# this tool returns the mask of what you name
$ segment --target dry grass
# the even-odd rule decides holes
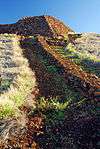
[[[31,107],[33,110],[35,107],[35,102],[31,93],[35,88],[37,85],[34,72],[29,68],[28,60],[23,56],[23,52],[19,45],[19,41],[18,36],[9,34],[3,34],[1,35],[0,36],[0,40],[4,40],[4,42],[1,41],[0,46],[0,58],[2,61],[2,63],[0,59],[0,71],[1,76],[0,93],[0,145],[3,144],[6,148],[7,140],[10,139],[15,138],[19,138],[25,134],[27,130],[26,131],[27,125],[26,127],[27,122],[28,122],[26,113],[23,111],[21,109],[22,106]],[[10,67],[10,66],[13,61],[14,65],[15,66]],[[8,63],[7,67],[4,67],[6,62],[8,62]],[[9,56],[10,60],[10,61],[5,59]],[[5,42],[5,40],[9,40],[9,42]],[[2,56],[4,56],[3,60],[2,57]],[[7,54],[8,52],[8,56]],[[0,147],[1,149],[1,145]]]
[[[19,44],[18,39],[16,35],[9,35],[9,37],[6,33],[6,35],[0,35],[2,36],[1,39],[4,38],[4,41],[7,37],[7,39],[11,39],[12,41],[9,45],[12,46],[12,51],[8,50],[10,51],[8,52],[12,52],[12,56],[11,54],[10,57],[14,63],[15,65],[15,67],[9,67],[9,65],[6,69],[2,64],[3,75],[1,76],[1,78],[2,80],[7,79],[9,80],[9,76],[8,76],[4,78],[2,76],[3,76],[6,74],[4,73],[16,74],[12,79],[12,80],[8,86],[7,90],[6,91],[4,90],[0,95],[0,117],[3,118],[13,116],[18,117],[20,114],[19,106],[20,107],[25,103],[29,96],[32,90],[32,89],[36,87],[36,82],[35,77],[33,77],[34,74],[29,67],[28,60],[25,58],[24,58],[22,49],[19,46]],[[7,87],[7,81],[4,85]],[[7,45],[5,42],[6,46],[8,46]],[[10,61],[9,64],[10,66]]]

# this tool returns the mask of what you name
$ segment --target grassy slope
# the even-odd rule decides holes
[[[98,76],[98,77],[100,76],[100,72],[99,67],[96,67],[95,63],[98,63],[99,66],[100,60],[95,58],[97,57],[95,56],[90,55],[92,54],[87,54],[87,52],[78,51],[76,47],[70,43],[69,43],[66,48],[60,47],[57,48],[56,46],[55,50],[60,53],[65,57],[70,59],[78,65],[84,70],[90,73],[92,73]]]
[[[46,148],[61,148],[76,149],[78,145],[78,142],[82,143],[80,139],[80,137],[85,137],[83,136],[85,135],[80,133],[75,139],[74,134],[77,134],[76,129],[81,129],[77,126],[80,125],[80,127],[83,120],[83,124],[85,119],[89,119],[89,120],[93,118],[97,115],[95,105],[95,103],[90,101],[80,96],[80,93],[74,90],[67,85],[66,84],[64,78],[60,75],[60,71],[58,67],[54,64],[50,62],[50,59],[37,50],[35,52],[34,47],[31,47],[32,48],[31,55],[32,60],[35,58],[37,62],[36,68],[39,69],[38,64],[41,63],[41,68],[43,67],[45,71],[44,76],[45,74],[50,75],[50,78],[44,78],[47,80],[42,80],[45,79],[40,77],[40,78],[45,85],[43,89],[47,91],[52,94],[48,97],[48,98],[44,96],[40,96],[36,104],[36,108],[32,110],[29,114],[30,116],[34,117],[35,113],[37,115],[42,115],[40,116],[44,118],[45,125],[43,127],[43,133],[39,132],[39,133],[36,138],[37,143],[38,142],[39,146],[45,149]],[[19,73],[12,86],[9,90],[0,96],[1,100],[1,117],[5,118],[13,115],[13,116],[17,115],[18,116],[20,112],[19,108],[24,102],[27,98],[27,96],[31,91],[32,87],[33,87],[37,84],[33,81],[35,81],[32,76],[33,72],[29,69],[29,65],[26,59],[27,58],[24,58],[22,54],[22,50],[19,46],[18,41],[16,43],[15,39],[13,50],[17,51],[17,53],[21,54],[20,56],[19,65],[21,64]],[[59,49],[59,50],[65,57],[65,51],[64,53],[63,48]],[[14,58],[16,63],[19,62],[15,54],[15,58]],[[28,47],[29,49],[32,44],[33,43],[29,43]],[[75,125],[75,129],[72,125],[73,122]],[[23,50],[27,52],[27,49],[23,49]],[[22,60],[21,62],[20,64],[20,60]],[[35,65],[34,63],[31,65]],[[53,95],[52,93],[54,93],[54,97]],[[32,137],[34,136],[32,133]],[[34,126],[37,127],[38,129],[38,126]],[[80,120],[79,122],[77,121]]]
[[[4,57],[5,55],[3,64],[1,66],[1,82],[0,86],[1,90],[0,99],[0,115],[1,119],[3,117],[15,116],[19,116],[20,114],[19,106],[20,108],[24,103],[28,95],[31,93],[33,87],[34,88],[36,85],[35,78],[33,78],[33,73],[29,68],[27,58],[26,60],[23,56],[22,50],[19,46],[19,44],[18,39],[16,35],[10,35],[4,34],[6,35],[0,35],[1,40],[12,40],[9,44],[7,43],[1,43],[1,49],[4,45],[4,52],[7,51],[5,52],[11,52],[11,54],[9,56],[11,61],[7,60],[5,60],[8,55],[6,57],[6,53],[1,53]],[[9,81],[12,74],[14,76],[11,81]],[[11,46],[10,47],[9,51],[7,50],[7,46],[9,46]],[[8,61],[8,64],[6,68],[4,64],[7,63]],[[11,66],[12,61],[13,61],[14,65],[15,66]],[[11,74],[6,77],[5,76],[4,78],[5,74]],[[2,60],[2,55],[1,58]]]

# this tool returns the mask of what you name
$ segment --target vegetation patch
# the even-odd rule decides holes
[[[9,44],[11,49],[9,49],[9,52],[12,52],[12,48],[13,50],[13,51],[10,56],[13,60],[16,65],[16,67],[13,67],[9,68],[9,67],[5,69],[2,64],[2,68],[4,75],[1,75],[1,77],[0,90],[2,91],[0,95],[0,118],[5,118],[13,116],[18,117],[21,113],[19,109],[27,100],[32,90],[36,85],[36,81],[34,77],[33,79],[33,73],[29,67],[28,62],[26,58],[24,58],[22,50],[19,46],[19,43],[16,35],[10,35],[8,36],[7,34],[2,37],[3,38],[10,39],[11,41]],[[17,75],[12,79],[8,78],[11,76],[7,75],[7,77],[2,77],[7,73],[9,72],[13,74],[16,72],[17,72]],[[5,41],[6,46],[8,45]],[[6,48],[5,51],[7,50]]]
[[[87,53],[87,51],[78,51],[75,46],[70,43],[69,43],[66,48],[62,48],[62,47],[60,48],[54,49],[65,57],[70,59],[78,65],[84,70],[90,73],[92,73],[98,76],[98,77],[100,76],[100,72],[99,68],[100,64],[100,60],[96,58],[97,57]]]

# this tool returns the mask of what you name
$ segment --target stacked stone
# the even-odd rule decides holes
[[[45,16],[45,18],[51,28],[55,35],[56,36],[62,35],[63,36],[68,34],[68,32],[75,32],[73,30],[68,27],[69,26],[64,25],[64,23],[53,17],[49,16]]]
[[[14,29],[18,34],[31,35],[37,35],[39,34],[45,36],[52,36],[52,33],[49,26],[48,25],[48,24],[45,19],[44,16],[39,16],[41,17],[28,17],[21,20],[20,20],[15,24]]]
[[[65,35],[70,31],[73,31],[68,27],[66,26],[61,22],[53,17],[49,16],[37,16],[33,17],[27,17],[23,18],[16,23],[15,24],[7,25],[0,25],[0,33],[15,33],[21,35],[39,35],[51,37],[62,35],[64,36]]]
[[[61,46],[65,47],[66,45],[66,41],[63,39],[53,38],[49,38],[51,39],[46,39],[46,42],[51,46]]]

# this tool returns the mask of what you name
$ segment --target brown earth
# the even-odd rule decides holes
[[[29,139],[30,145],[34,144],[35,141],[37,149],[40,147],[42,149],[42,148],[46,149],[47,148],[49,149],[57,147],[72,149],[71,143],[66,142],[71,139],[73,144],[76,139],[76,143],[79,140],[81,142],[78,146],[82,149],[87,148],[85,149],[91,148],[91,146],[95,148],[96,144],[96,141],[98,141],[98,137],[92,138],[91,136],[95,133],[93,132],[97,132],[98,126],[98,119],[90,115],[81,117],[77,115],[77,110],[79,110],[79,107],[76,108],[72,106],[71,111],[68,112],[66,109],[66,116],[65,120],[61,123],[55,125],[48,128],[51,134],[59,136],[59,140],[58,143],[56,140],[56,146],[54,140],[51,139],[47,133],[47,127],[44,120],[43,122],[42,115],[37,117],[36,119],[40,119],[40,121],[42,125],[42,131],[41,129],[38,131],[39,135],[33,135],[36,130],[34,130],[34,128],[30,126],[30,123],[34,123],[34,118],[30,119],[29,122],[29,127],[28,131],[30,136]],[[79,70],[78,66],[73,63],[70,61],[66,60],[67,64],[63,59],[60,54],[54,52],[46,42],[43,37],[39,36],[36,41],[32,43],[32,45],[27,44],[31,42],[31,39],[25,39],[21,41],[21,45],[24,49],[24,53],[25,57],[27,57],[29,61],[31,69],[35,69],[36,75],[36,79],[37,77],[40,93],[40,95],[44,96],[47,98],[50,96],[57,96],[59,92],[56,87],[52,81],[53,73],[52,75],[47,73],[45,68],[41,62],[39,60],[36,55],[37,53],[41,53],[43,55],[47,55],[50,62],[60,67],[63,73],[64,70],[64,75],[62,72],[62,77],[63,75],[66,79],[69,78],[72,74],[72,78],[74,76],[79,78],[76,81],[75,79],[66,81],[69,85],[73,86],[73,84],[76,90],[79,88],[84,87],[83,94],[81,89],[82,96],[88,95],[93,99],[92,90],[89,95],[88,91],[89,91],[87,86],[82,86],[84,82],[87,84],[87,80],[83,76],[81,79],[81,72],[86,73],[84,72]],[[85,110],[91,107],[91,105],[86,105],[80,108],[80,112],[83,108]],[[93,89],[96,87],[95,84],[96,83],[92,84],[91,83],[92,78],[90,81],[89,87]],[[79,81],[80,79],[84,81],[82,83],[78,82],[77,86],[73,83]],[[71,72],[70,70],[70,75],[66,73],[71,69],[67,69],[69,68],[73,68]],[[65,140],[61,138],[60,138],[62,135],[65,136]],[[89,144],[90,139],[91,140],[93,144]],[[71,136],[68,136],[70,131]],[[85,140],[88,143],[84,144]],[[92,76],[91,74],[87,74],[87,75]],[[75,73],[75,70],[79,71]],[[72,141],[71,135],[73,138],[73,140]],[[32,139],[32,136],[36,136],[34,137]],[[60,92],[60,94],[64,94],[62,93]]]
[[[48,56],[48,61],[49,61],[62,69],[59,70],[62,71],[62,76],[66,79],[66,83],[76,89],[80,90],[80,93],[85,96],[92,97],[93,99],[93,92],[97,87],[98,89],[98,78],[96,77],[93,79],[92,74],[87,74],[86,72],[87,78],[83,76],[85,72],[81,71],[80,68],[69,60],[65,59],[58,53],[53,50],[52,49],[49,44],[47,44],[46,40],[43,36],[38,36],[35,42],[34,41],[31,45],[27,44],[32,42],[33,41],[29,38],[30,39],[24,38],[26,39],[21,40],[21,46],[23,49],[24,56],[29,60],[30,67],[35,71],[36,78],[38,83],[39,94],[36,96],[43,96],[47,98],[51,97],[55,97],[58,95],[62,95],[63,93],[60,87],[60,90],[55,86],[53,81],[52,80],[53,74],[49,74],[46,70],[45,66],[40,62],[37,56],[37,53]],[[71,135],[67,138],[65,132],[69,134],[70,130],[71,131],[73,139],[77,141],[80,139],[81,144],[79,144],[80,148],[88,148],[92,146],[88,143],[91,139],[92,139],[90,135],[89,135],[94,133],[94,131],[97,131],[96,124],[97,119],[94,117],[89,116],[87,117],[78,117],[77,112],[76,113],[76,117],[74,117],[77,110],[76,110],[74,106],[69,113],[66,110],[66,117],[62,124],[60,124],[60,123],[55,126],[51,126],[50,131],[50,133],[54,133],[54,135],[57,134],[60,139],[61,133],[64,137],[65,135],[65,140],[61,139],[57,142],[56,147],[57,145],[60,147],[71,149],[71,144],[65,141],[68,139],[69,142],[70,140]],[[28,119],[27,126],[27,132],[22,136],[18,135],[20,136],[17,138],[13,138],[9,139],[9,147],[13,147],[14,148],[18,147],[21,149],[38,149],[42,148],[47,149],[45,148],[51,149],[55,148],[54,141],[47,138],[48,137],[50,137],[46,135],[47,132],[44,118],[41,112],[37,111],[31,115],[30,115],[26,118]],[[27,113],[27,116],[31,110],[26,108],[28,107],[23,107],[22,110],[23,111]],[[85,138],[87,138],[87,144],[85,146],[84,144]],[[92,77],[91,78],[90,82],[87,81],[89,80],[88,76]],[[81,130],[82,131],[90,133],[88,134],[87,133],[83,133],[81,134]],[[2,149],[6,148],[3,146],[1,146],[1,149]],[[98,138],[93,138],[93,141],[94,141]],[[68,113],[69,117],[67,119],[67,115]],[[79,132],[75,131],[78,129]],[[93,124],[90,123],[93,121]],[[82,138],[79,136],[82,135]],[[92,87],[92,91],[90,90]],[[92,79],[93,81],[91,84]],[[34,94],[34,92],[31,93]],[[96,83],[97,80],[97,85]],[[85,85],[82,84],[87,84]],[[45,143],[46,140],[46,145]]]
[[[94,98],[94,94],[95,90],[99,89],[100,87],[100,78],[99,78],[96,76],[92,74],[84,72],[80,67],[75,64],[70,60],[62,57],[62,55],[58,53],[48,45],[44,37],[40,36],[39,37],[38,35],[37,40],[35,44],[35,50],[37,47],[37,50],[44,53],[44,55],[47,54],[45,55],[50,55],[52,59],[52,61],[56,62],[57,66],[58,65],[64,69],[64,74],[63,74],[66,79],[66,82],[70,85],[75,87],[73,88],[75,88],[80,91],[89,98],[93,99]]]

